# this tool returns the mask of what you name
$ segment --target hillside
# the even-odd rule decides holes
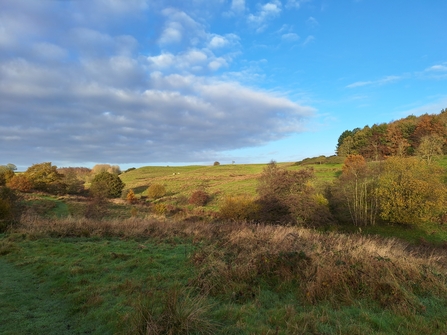
[[[234,164],[232,165],[204,166],[191,166],[173,167],[149,166],[140,168],[124,173],[120,176],[122,180],[126,185],[126,190],[132,189],[138,197],[145,196],[148,187],[152,184],[163,184],[166,188],[168,197],[176,198],[183,197],[189,197],[196,189],[204,189],[212,196],[211,207],[217,206],[220,199],[226,195],[256,195],[257,180],[267,164]],[[315,184],[318,185],[326,181],[331,181],[341,170],[342,164],[325,164],[297,165],[293,163],[279,163],[278,166],[284,169],[293,170],[297,170],[312,167],[315,171]]]

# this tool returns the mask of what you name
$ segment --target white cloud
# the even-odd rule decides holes
[[[301,38],[295,33],[286,33],[288,34],[283,34],[281,37],[282,40],[288,42],[292,42],[297,41]]]
[[[7,0],[9,9],[0,15],[0,136],[6,144],[1,146],[1,155],[14,163],[27,166],[39,161],[66,162],[79,165],[85,162],[141,163],[158,162],[186,162],[213,161],[218,152],[261,145],[303,130],[303,122],[313,115],[314,109],[299,104],[281,95],[257,89],[255,85],[263,76],[253,64],[238,70],[232,67],[241,47],[239,35],[231,34],[214,34],[210,32],[205,20],[176,8],[162,8],[160,2],[139,0],[47,1],[35,2]],[[271,1],[260,8],[252,18],[252,24],[259,29],[281,13],[280,1]],[[129,36],[133,24],[139,24],[139,13],[150,9],[158,12],[152,13],[161,23],[155,27],[146,21],[147,26],[139,26],[140,35]],[[245,11],[245,1],[232,1],[232,11]],[[287,41],[297,37],[290,30],[282,33]],[[248,81],[253,85],[250,89],[240,83]]]
[[[311,35],[309,35],[305,40],[302,45],[305,46],[309,44],[315,40],[315,37]]]
[[[241,13],[245,11],[245,0],[232,0],[231,9],[233,12],[237,13]]]
[[[437,64],[439,65],[435,65],[430,67],[425,70],[425,71],[436,72],[443,72],[447,71],[447,65],[441,64]]]
[[[309,17],[306,21],[306,24],[308,27],[313,29],[319,26],[319,22],[313,17]]]
[[[38,43],[34,44],[32,48],[36,56],[36,57],[45,59],[54,60],[60,60],[68,56],[68,51],[65,49],[54,44],[45,42],[40,42],[42,43]]]
[[[403,78],[400,76],[387,76],[380,79],[373,81],[361,81],[355,82],[346,86],[348,88],[355,88],[364,86],[377,85],[382,85],[394,82],[399,80]]]
[[[302,4],[312,1],[313,0],[287,0],[286,5],[285,4],[286,9],[298,9],[300,8]]]
[[[261,32],[267,28],[267,22],[279,16],[282,10],[282,3],[278,0],[274,0],[271,2],[269,2],[261,6],[256,14],[249,14],[247,18],[248,23],[254,27],[255,27],[257,32]]]

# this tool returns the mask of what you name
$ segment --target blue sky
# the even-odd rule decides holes
[[[334,154],[338,137],[344,130],[396,120],[411,114],[436,113],[447,106],[447,2],[443,0],[422,1],[334,0],[196,0],[186,1],[170,0],[1,0],[0,8],[0,164],[12,163],[22,168],[48,160],[59,166],[91,166],[97,163],[119,164],[123,169],[131,166],[230,163],[257,163],[297,161],[307,157]]]

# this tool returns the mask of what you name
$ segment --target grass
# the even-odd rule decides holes
[[[189,212],[185,215],[152,216],[147,205],[129,205],[119,200],[109,204],[105,217],[94,220],[82,217],[89,202],[82,198],[37,196],[27,200],[34,213],[23,216],[21,222],[0,237],[0,273],[8,274],[0,278],[0,323],[4,334],[28,333],[39,334],[357,334],[447,334],[447,257],[445,253],[447,227],[430,223],[416,227],[390,226],[361,227],[331,226],[325,232],[297,227],[266,226],[246,223],[199,220],[206,210],[215,210],[225,195],[255,195],[256,181],[265,164],[175,167],[147,167],[127,172],[120,177],[141,197],[151,183],[163,184],[169,193],[160,203],[183,202]],[[321,187],[335,178],[342,168],[340,164],[313,165],[317,176],[315,186]],[[185,200],[196,189],[204,189],[213,197],[209,206],[199,207],[186,205]],[[289,164],[280,164],[282,168],[293,169],[306,168]]]
[[[204,166],[166,167],[154,166],[144,167],[130,171],[121,175],[121,178],[126,185],[126,190],[133,189],[136,195],[139,197],[147,195],[146,191],[150,184],[160,184],[164,185],[167,191],[167,197],[161,200],[169,202],[169,196],[175,203],[175,199],[182,197],[188,198],[192,193],[198,189],[203,189],[211,195],[211,200],[206,208],[212,210],[217,210],[222,200],[227,196],[247,195],[252,196],[256,196],[257,180],[266,165],[267,164],[235,164],[233,165]],[[341,164],[323,164],[319,165],[312,165],[315,171],[315,180],[316,186],[322,188],[324,183],[332,181],[341,170]],[[308,168],[308,166],[297,166],[291,163],[279,163],[280,167],[293,170]]]
[[[255,225],[244,223],[213,223],[131,218],[99,221],[70,218],[34,219],[15,227],[7,234],[0,236],[0,267],[9,273],[10,279],[0,281],[0,292],[5,296],[11,296],[11,292],[21,292],[22,298],[8,300],[7,313],[1,313],[0,322],[7,333],[17,332],[18,318],[11,318],[11,310],[25,320],[35,301],[43,315],[33,314],[27,327],[24,320],[19,332],[77,334],[81,333],[104,334],[146,334],[149,330],[156,334],[418,334],[444,334],[447,330],[447,258],[444,251],[413,247],[401,241],[353,234],[325,233],[302,228]],[[60,318],[50,318],[44,314],[54,306],[60,306]],[[41,323],[42,329],[31,329]],[[48,326],[54,322],[54,329]]]

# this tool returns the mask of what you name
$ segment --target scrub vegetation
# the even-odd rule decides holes
[[[447,161],[443,147],[427,150],[440,142],[439,126],[431,121],[438,137],[429,139],[416,120],[412,135],[408,135],[406,151],[387,152],[370,143],[366,152],[353,145],[347,155],[309,158],[297,163],[276,163],[247,165],[215,164],[204,166],[130,168],[122,173],[119,167],[103,164],[92,168],[58,168],[50,163],[35,164],[23,173],[17,173],[13,164],[0,166],[0,302],[2,333],[65,334],[419,334],[445,334],[447,330],[447,216],[446,209],[447,191],[445,181]],[[349,141],[359,138],[343,133],[339,142],[339,151],[347,150]],[[426,130],[430,118],[420,117]],[[401,124],[390,125],[391,129],[403,129]]]

